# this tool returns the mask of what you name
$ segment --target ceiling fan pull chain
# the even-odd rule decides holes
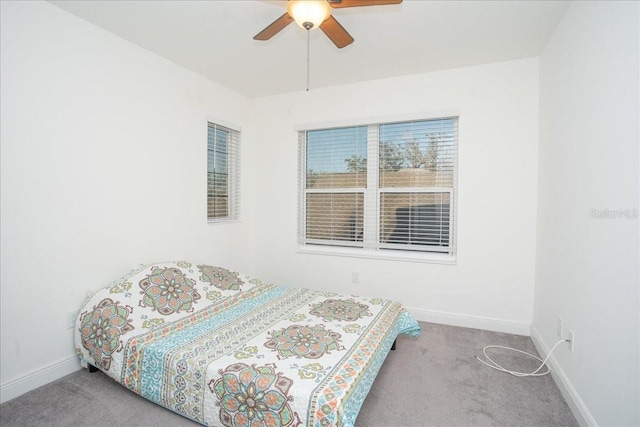
[[[307,29],[307,80],[306,89],[307,93],[309,91],[310,71],[310,29]]]

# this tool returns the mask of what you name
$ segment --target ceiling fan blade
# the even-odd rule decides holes
[[[256,35],[252,38],[255,40],[268,40],[295,20],[287,13],[286,13],[277,19]]]
[[[334,8],[343,8],[352,7],[369,6],[385,5],[394,4],[398,4],[402,2],[402,0],[329,0],[329,4]]]
[[[320,28],[333,42],[338,48],[342,48],[352,43],[354,40],[352,37],[333,16],[330,15],[320,26]]]

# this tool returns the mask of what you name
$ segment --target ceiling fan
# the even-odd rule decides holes
[[[402,2],[402,0],[289,0],[287,12],[273,22],[255,36],[253,40],[268,40],[295,20],[304,29],[309,30],[318,27],[327,35],[338,48],[342,48],[352,43],[354,39],[331,14],[331,8],[340,8],[397,4]]]

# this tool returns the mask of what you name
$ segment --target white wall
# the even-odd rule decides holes
[[[2,402],[78,367],[65,318],[80,305],[86,290],[102,286],[138,263],[181,258],[219,263],[278,283],[399,299],[422,319],[527,334],[533,320],[533,339],[544,349],[555,343],[555,319],[559,314],[576,334],[576,353],[561,348],[553,360],[573,404],[592,425],[639,425],[638,220],[591,220],[590,209],[638,208],[638,3],[573,3],[540,60],[531,59],[362,83],[248,101],[242,97],[43,2],[0,2],[1,221],[0,396]],[[460,133],[457,265],[445,265],[313,255],[297,253],[297,125],[430,113],[453,109],[460,111]],[[205,224],[205,144],[207,117],[243,126],[242,222],[222,225]],[[351,272],[360,272],[360,284],[351,284]]]
[[[553,361],[561,387],[569,391],[569,402],[578,412],[578,418],[591,425],[614,426],[640,426],[640,329],[639,230],[637,218],[597,219],[591,217],[591,210],[638,209],[639,185],[639,43],[639,4],[635,2],[573,2],[540,58],[540,123],[539,180],[535,309],[532,335],[542,348],[549,348],[557,341],[556,318],[562,316],[566,328],[575,332],[574,352],[570,353],[564,344],[557,350]]]
[[[253,185],[249,220],[253,245],[251,254],[253,274],[278,283],[393,298],[411,308],[421,319],[528,334],[532,317],[534,274],[537,168],[538,108],[538,59],[529,59],[503,63],[361,83],[253,100],[250,105],[249,121],[256,132],[253,139],[250,163]],[[459,130],[458,265],[444,265],[305,254],[297,253],[297,134],[293,128],[298,124],[358,121],[362,119],[431,113],[451,109],[460,111]],[[360,284],[351,283],[351,272],[360,272]]]
[[[100,288],[140,263],[178,259],[212,262],[244,270],[243,244],[244,224],[206,225],[206,119],[213,118],[244,126],[247,100],[240,96],[44,2],[1,2],[1,309],[1,397],[3,401],[76,367],[70,329],[66,329],[68,312],[78,309],[87,289]]]

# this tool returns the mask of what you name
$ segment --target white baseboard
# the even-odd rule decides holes
[[[81,368],[78,357],[72,356],[57,361],[46,366],[32,371],[0,385],[0,403],[3,403],[46,384],[78,370]]]
[[[405,307],[417,320],[421,321],[462,327],[479,329],[521,335],[530,336],[531,326],[528,324],[501,320],[497,319],[465,315],[414,308],[409,307]]]
[[[559,363],[553,354],[549,358],[547,362],[551,369],[551,374],[555,382],[570,408],[576,419],[581,426],[592,427],[598,427],[597,423],[575,389]],[[550,348],[544,343],[541,336],[536,329],[532,327],[531,338],[538,352],[543,358],[547,356]]]

